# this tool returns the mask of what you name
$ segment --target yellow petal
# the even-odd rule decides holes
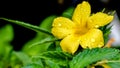
[[[61,39],[70,34],[71,34],[73,26],[74,26],[74,24],[70,19],[63,17],[59,17],[55,19],[54,20],[52,26],[53,26],[52,30],[52,34],[58,38]]]
[[[91,48],[89,49],[93,48],[100,47],[104,46],[104,42],[103,35],[102,31],[101,31],[98,29],[90,29],[88,32],[80,37],[80,43],[81,47],[86,48]]]
[[[74,35],[70,35],[66,37],[61,41],[60,45],[62,49],[64,52],[68,52],[74,54],[77,50],[79,46],[79,37],[78,37]]]
[[[74,13],[73,14],[72,20],[76,23],[80,24],[81,26],[85,26],[86,25],[86,21],[90,15],[91,9],[91,8],[88,2],[84,1],[83,0],[82,4],[78,4],[76,8],[75,9]]]
[[[72,30],[64,28],[54,27],[52,29],[52,34],[56,37],[60,39],[64,38],[65,37],[70,34],[71,34]]]
[[[106,13],[99,12],[95,14],[94,14],[88,19],[87,24],[89,28],[97,28],[101,26],[107,25],[109,23],[113,20],[113,16],[105,14]]]

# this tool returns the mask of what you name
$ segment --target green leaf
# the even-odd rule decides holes
[[[0,29],[0,42],[11,42],[12,41],[14,36],[13,27],[9,24],[6,25],[1,28]]]
[[[0,64],[0,68],[5,68],[9,66],[11,55],[11,53],[13,49],[11,45],[10,44],[10,43],[13,39],[14,36],[13,31],[13,27],[9,24],[6,25],[0,28],[0,62],[1,60]]]
[[[47,39],[44,39],[39,42],[35,43],[30,46],[30,48],[35,46],[38,45],[49,43],[52,43],[56,41],[60,41],[59,40],[55,38],[53,39],[45,38]]]
[[[49,31],[50,33],[51,31],[53,20],[58,16],[54,15],[52,15],[47,17],[41,22],[41,25],[40,23],[39,27],[44,28],[44,29]]]
[[[9,46],[11,41],[12,41],[14,36],[13,27],[9,24],[6,25],[0,28],[0,56],[3,56],[4,55],[5,57],[6,53],[6,48],[8,47],[12,48]]]
[[[32,57],[35,58],[43,58],[41,59],[49,60],[55,62],[55,63],[60,65],[65,66],[68,64],[69,59],[73,58],[72,57],[70,54],[62,52],[56,51],[48,51],[46,52],[45,52],[35,56]]]
[[[15,54],[18,59],[24,64],[22,65],[26,65],[31,63],[31,61],[30,57],[26,54],[22,52],[15,52],[14,50],[13,54]]]
[[[5,18],[0,18],[0,19],[13,23],[17,24],[30,29],[35,31],[42,32],[49,35],[53,35],[51,33],[37,26],[29,24],[30,23],[26,23],[21,21],[13,20]]]
[[[117,57],[116,55],[112,60],[120,60],[120,53],[118,55],[117,53]]]
[[[74,9],[74,7],[69,7],[69,8],[65,10],[62,14],[62,16],[70,18],[72,18],[73,13]]]
[[[107,64],[112,68],[119,68],[120,66],[120,62],[112,62]]]
[[[111,68],[119,68],[120,66],[120,52],[118,55],[117,53],[117,57],[116,55],[112,60],[107,60],[110,61],[112,61],[107,63]]]
[[[97,48],[93,49],[87,49],[82,51],[84,52],[81,52],[74,57],[73,58],[71,62],[70,63],[70,68],[84,68],[89,65],[93,63],[94,62],[106,59],[111,59],[115,57],[120,51],[118,49],[108,48]]]

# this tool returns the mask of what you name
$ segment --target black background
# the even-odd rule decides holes
[[[62,4],[58,3],[58,0],[35,0],[37,1],[33,0],[29,1],[29,0],[27,1],[23,0],[25,1],[19,0],[12,0],[6,1],[8,0],[4,0],[0,1],[0,17],[10,18],[11,19],[18,20],[30,23],[34,25],[39,25],[42,20],[44,19],[48,16],[55,14],[55,15],[59,15],[66,9],[70,6],[76,6],[77,4],[82,2],[84,0],[63,0],[63,3]],[[8,23],[13,25],[14,31],[15,36],[14,39],[11,44],[13,45],[15,50],[20,50],[23,44],[34,37],[36,33],[36,32],[33,31],[18,25],[14,24],[1,20],[0,21],[0,26],[4,26],[5,24],[9,24]],[[104,8],[106,8],[110,10],[116,10],[118,14],[119,18],[120,13],[119,4],[120,4],[119,0],[108,0],[109,2],[107,3],[103,2],[100,0],[87,0],[91,4],[92,10],[92,12],[96,12],[102,10]]]

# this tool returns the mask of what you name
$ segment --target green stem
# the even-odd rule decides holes
[[[42,32],[49,35],[52,35],[52,33],[51,33],[48,31],[47,31],[44,29],[34,25],[31,25],[31,24],[20,21],[8,19],[6,18],[0,18],[0,19],[13,23],[20,25],[27,28],[31,29],[35,31]]]
[[[35,43],[28,47],[30,48],[34,46],[46,43],[52,42],[59,41],[59,39],[55,38],[51,40],[49,40],[45,39],[39,42]]]

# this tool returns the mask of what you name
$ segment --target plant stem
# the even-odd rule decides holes
[[[34,25],[27,23],[21,21],[13,20],[5,18],[0,18],[0,19],[13,23],[20,25],[27,28],[31,29],[35,31],[42,32],[49,35],[52,35],[52,33],[51,33],[48,31],[47,31],[44,29]]]
[[[28,47],[30,48],[34,46],[42,44],[47,43],[58,41],[60,40],[56,38],[55,38],[51,40],[47,40],[47,39],[48,38],[42,40],[42,41],[35,43]]]

